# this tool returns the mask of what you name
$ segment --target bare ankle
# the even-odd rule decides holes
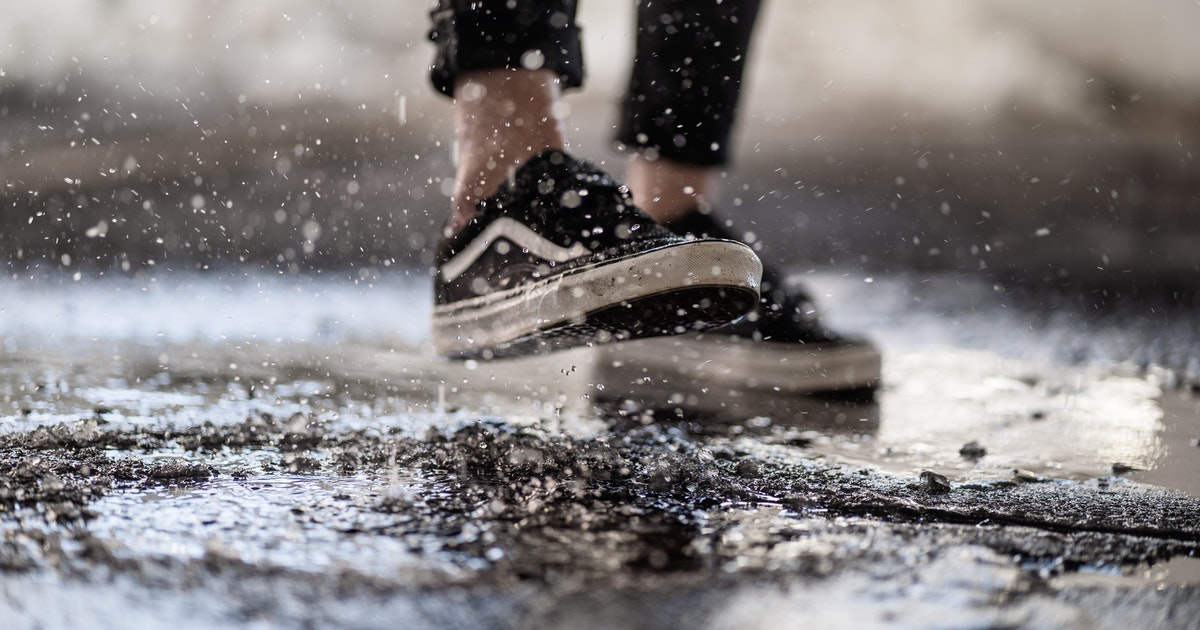
[[[714,167],[691,165],[659,158],[654,160],[636,154],[630,159],[627,183],[633,193],[635,203],[660,224],[666,223],[682,217],[699,207],[711,203],[715,196],[719,171]]]
[[[493,194],[512,173],[530,158],[547,150],[566,148],[565,136],[556,112],[559,95],[559,79],[553,72],[541,70],[492,70],[466,73],[461,76],[456,87],[455,113],[457,144],[456,182],[452,203],[454,213],[449,224],[450,229],[456,230],[471,218],[479,201]]]

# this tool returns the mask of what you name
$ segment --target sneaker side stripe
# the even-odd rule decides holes
[[[463,250],[442,265],[441,272],[443,280],[449,282],[463,274],[497,241],[502,238],[510,241],[519,247],[543,259],[564,262],[591,252],[578,241],[568,249],[548,240],[517,220],[507,217],[500,217],[493,222]]]

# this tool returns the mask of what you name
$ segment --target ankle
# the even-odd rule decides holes
[[[451,230],[459,227],[473,216],[478,202],[497,192],[501,184],[518,168],[532,157],[550,149],[566,149],[566,139],[555,110],[559,97],[558,77],[550,71],[510,70],[490,70],[463,74],[457,85],[455,107],[457,146],[456,180],[452,203],[454,214],[450,223]]]
[[[670,223],[688,215],[697,209],[709,206],[716,193],[719,171],[714,167],[690,165],[660,158],[651,160],[636,153],[630,160],[627,182],[633,192],[635,204],[661,224]]]

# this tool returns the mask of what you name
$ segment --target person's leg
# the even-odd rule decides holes
[[[433,25],[429,38],[438,46],[430,77],[436,89],[454,99],[457,159],[450,228],[457,231],[473,215],[478,202],[497,191],[501,182],[529,158],[548,150],[565,148],[566,142],[554,109],[562,89],[582,86],[584,71],[578,28],[575,24],[576,0],[552,0],[513,2],[466,0],[442,0],[432,13]]]
[[[744,67],[759,6],[759,0],[643,0],[638,11],[637,48],[617,140],[635,151],[629,162],[628,181],[638,204],[659,223],[688,238],[744,239],[738,232],[710,212],[722,167],[727,163]],[[842,337],[821,325],[814,303],[801,287],[786,286],[781,271],[764,265],[759,306],[742,321],[720,329],[718,334],[646,342],[626,351],[620,362],[631,362],[645,369],[675,372],[692,381],[716,384],[718,374],[729,375],[735,384],[753,383],[769,391],[801,392],[870,387],[877,383],[880,372],[880,354],[869,342]]]
[[[673,334],[727,323],[754,308],[762,265],[749,247],[724,240],[683,238],[665,229],[635,206],[627,189],[598,168],[566,153],[562,130],[554,114],[560,88],[581,85],[582,75],[573,0],[442,0],[431,36],[439,50],[431,75],[436,88],[455,99],[455,119],[458,144],[453,213],[437,249],[432,338],[435,351],[448,356],[492,358],[634,337]]]
[[[532,157],[548,150],[565,150],[566,142],[562,128],[553,111],[559,97],[558,80],[550,70],[478,70],[464,73],[456,81],[455,120],[457,147],[456,179],[452,200],[453,216],[449,225],[450,230],[458,230],[474,215],[476,206],[480,201],[496,192],[502,182]]]
[[[643,0],[638,7],[635,56],[617,137],[619,142],[636,150],[630,160],[627,181],[633,191],[635,202],[660,223],[667,223],[713,201],[721,168],[728,160],[745,62],[760,4],[759,0]]]
[[[649,158],[639,152],[635,152],[629,158],[626,181],[632,192],[635,203],[661,224],[667,224],[679,220],[701,208],[709,207],[717,195],[720,173],[719,167],[690,164],[661,157]]]

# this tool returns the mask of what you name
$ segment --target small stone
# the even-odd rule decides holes
[[[920,473],[920,477],[924,491],[934,494],[944,494],[952,491],[952,486],[948,478],[943,475],[927,470]]]
[[[1026,483],[1038,483],[1046,481],[1045,478],[1031,471],[1020,469],[1013,469],[1013,477],[1015,481]]]
[[[813,441],[810,437],[802,436],[796,436],[787,438],[782,441],[783,444],[799,448],[807,448],[811,446]]]
[[[987,449],[981,445],[978,441],[972,440],[961,447],[959,453],[963,458],[971,460],[977,460],[983,457],[987,454]]]
[[[52,472],[48,472],[40,478],[41,488],[44,492],[51,494],[56,494],[62,491],[66,486],[62,479]]]
[[[756,461],[747,458],[738,462],[736,469],[737,474],[741,477],[746,478],[753,478],[759,476],[760,467]]]

